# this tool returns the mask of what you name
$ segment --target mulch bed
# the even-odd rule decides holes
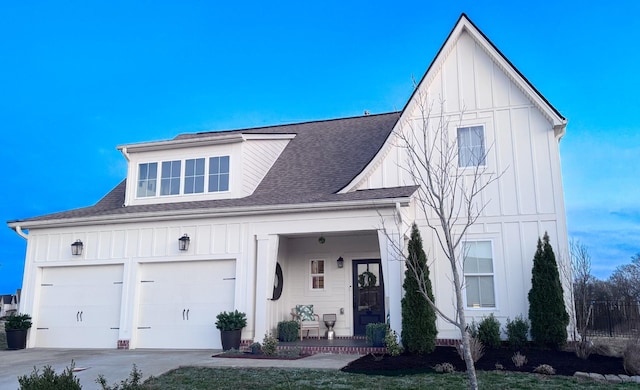
[[[274,355],[254,354],[250,352],[232,352],[234,353],[226,352],[225,352],[211,356],[214,358],[231,358],[254,359],[281,360],[295,360],[303,358],[310,356],[309,354],[291,355]]]
[[[592,354],[587,360],[580,359],[572,352],[532,349],[521,351],[521,353],[527,357],[528,363],[518,369],[511,360],[514,352],[507,349],[490,350],[486,349],[484,356],[475,364],[476,370],[492,371],[496,370],[496,362],[504,366],[504,371],[525,372],[531,373],[537,366],[544,364],[551,365],[556,371],[556,375],[572,376],[577,371],[603,374],[625,374],[622,358],[611,357]],[[448,362],[455,366],[456,371],[466,371],[465,366],[454,347],[437,347],[433,353],[425,355],[404,354],[394,357],[386,354],[381,360],[377,360],[373,355],[367,355],[351,363],[342,369],[346,372],[376,375],[401,375],[434,372],[433,367],[437,364]]]

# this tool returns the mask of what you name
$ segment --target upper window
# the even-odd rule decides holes
[[[156,195],[157,169],[157,163],[144,163],[139,165],[138,179],[137,188],[137,197],[148,197]]]
[[[218,157],[165,161],[139,164],[136,196],[140,198],[145,197],[163,196],[187,194],[201,194],[207,191],[211,193],[229,191],[230,183],[230,156],[220,156]],[[204,182],[208,176],[208,187]]]
[[[185,167],[185,173],[184,192],[185,194],[198,193],[204,193],[205,162],[205,158],[200,158],[198,159],[190,159],[186,160]]]
[[[310,284],[312,290],[319,290],[324,289],[324,273],[325,273],[324,269],[325,261],[323,260],[310,260]]]
[[[492,249],[491,241],[471,241],[463,243],[465,285],[467,302],[467,307],[480,308],[495,307],[494,276]]]
[[[458,155],[458,167],[468,167],[481,166],[485,165],[486,159],[484,141],[484,130],[482,126],[473,126],[469,127],[462,127],[457,129]]]
[[[209,185],[208,192],[220,192],[229,190],[229,156],[222,156],[220,157],[211,157],[209,160]]]
[[[180,192],[181,162],[180,159],[175,161],[168,161],[162,162],[161,184],[161,188],[160,195],[178,195]]]

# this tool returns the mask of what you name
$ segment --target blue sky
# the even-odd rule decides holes
[[[640,77],[638,73],[640,32],[628,16],[640,14],[640,1],[619,1],[614,3],[479,1],[401,1],[387,2],[363,1],[283,2],[234,2],[230,4],[191,1],[1,2],[0,9],[0,128],[3,140],[0,164],[4,169],[0,218],[4,222],[93,204],[125,177],[125,160],[115,148],[120,144],[173,138],[178,133],[257,126],[360,115],[366,110],[376,114],[401,109],[412,92],[412,77],[421,77],[463,11],[569,121],[566,137],[560,142],[569,235],[590,247],[594,275],[604,278],[640,250],[640,122],[636,116],[640,105]],[[9,293],[20,287],[26,242],[7,227],[0,230],[0,293]]]

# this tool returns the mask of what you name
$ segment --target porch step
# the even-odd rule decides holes
[[[386,347],[353,346],[311,346],[313,345],[283,346],[278,345],[277,349],[280,351],[299,349],[302,354],[308,354],[310,355],[323,353],[340,354],[353,354],[364,355],[372,353],[377,354],[386,354]]]

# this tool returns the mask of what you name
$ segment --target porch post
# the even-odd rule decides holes
[[[381,259],[382,260],[384,276],[384,287],[387,312],[391,329],[395,330],[400,337],[402,329],[401,303],[402,295],[402,276],[404,266],[401,255],[398,251],[398,248],[404,248],[400,244],[400,233],[393,231],[378,230],[378,235]]]
[[[269,323],[271,304],[271,299],[273,291],[273,287],[278,249],[278,235],[257,235],[256,238],[256,278],[254,328],[254,341],[261,341],[263,337],[269,330]]]

